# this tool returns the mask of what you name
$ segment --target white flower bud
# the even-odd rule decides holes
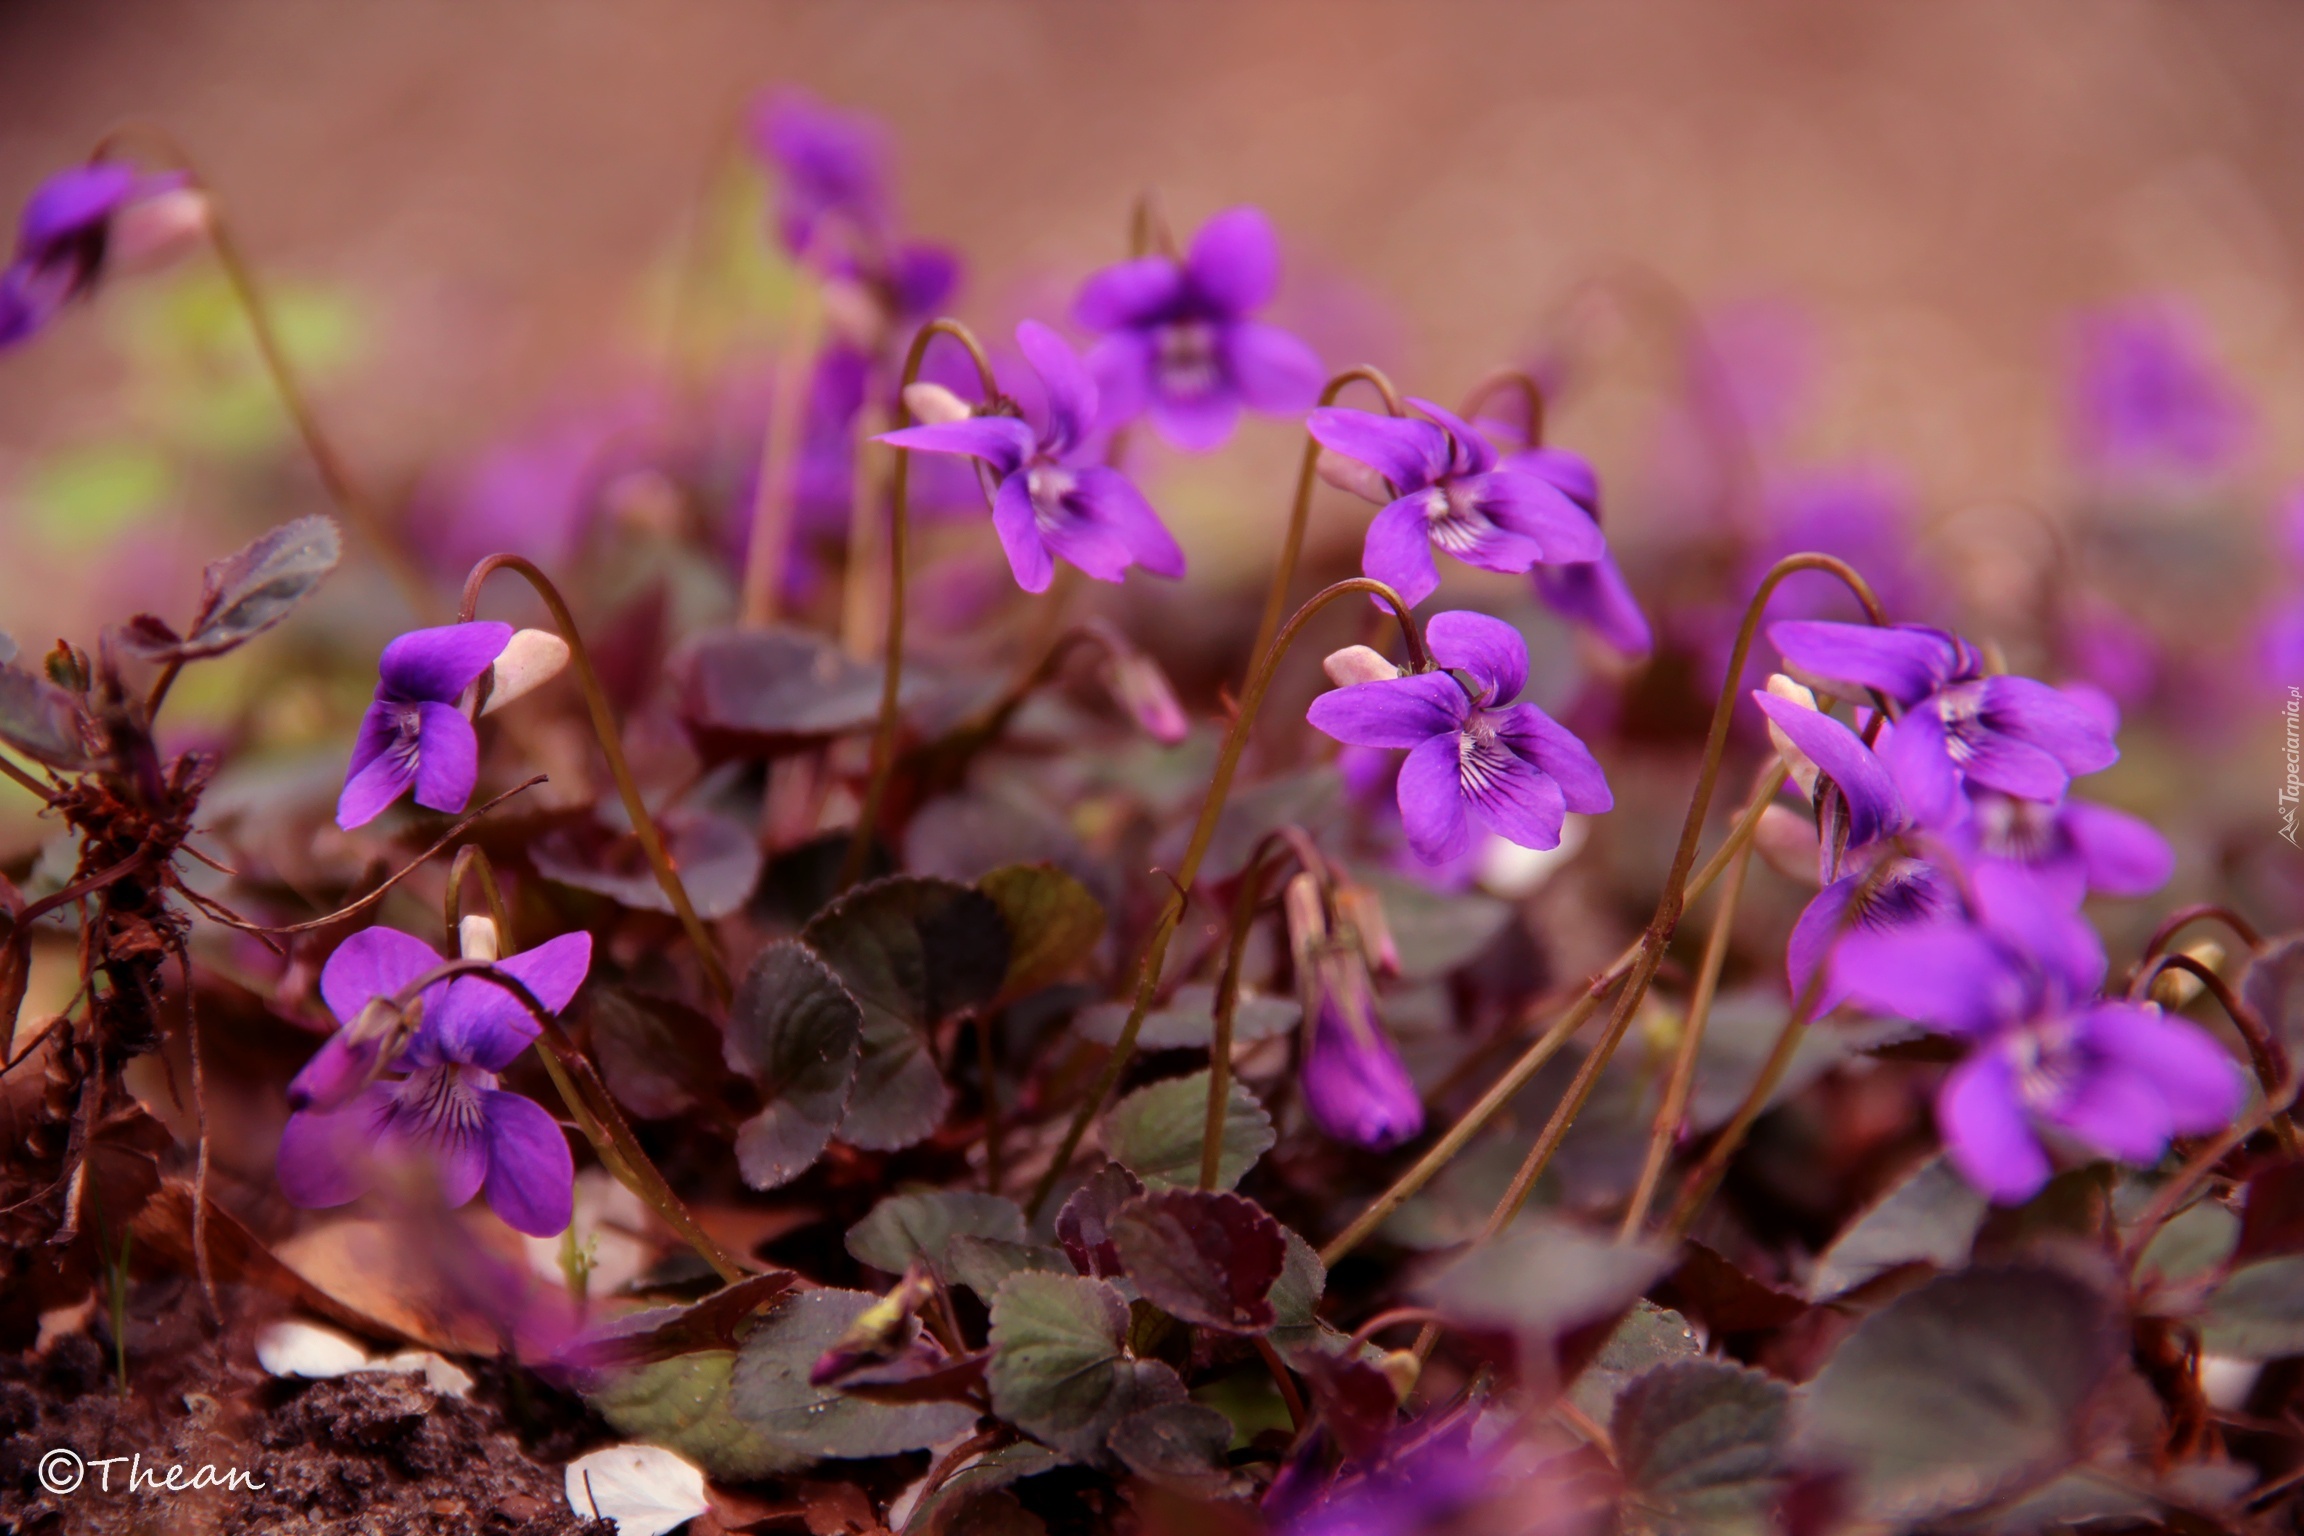
[[[1819,837],[1814,818],[1779,802],[1765,807],[1754,831],[1754,848],[1771,869],[1798,885],[1813,888],[1819,886]]]
[[[916,382],[905,387],[902,393],[904,404],[916,422],[923,424],[941,424],[967,420],[973,414],[971,407],[949,388],[932,382]]]
[[[1820,770],[1774,722],[1767,724],[1770,740],[1785,764],[1792,779],[1806,796],[1813,799]],[[1815,693],[1785,674],[1777,673],[1768,678],[1767,693],[1811,711],[1816,709]]]
[[[565,640],[550,631],[525,629],[517,631],[491,666],[491,686],[480,713],[485,716],[535,690],[559,674],[569,662],[571,651]]]
[[[127,202],[114,217],[107,243],[107,261],[125,271],[150,271],[188,255],[207,235],[213,211],[206,193],[194,187],[178,187]]]
[[[1379,653],[1366,645],[1353,645],[1329,654],[1323,661],[1323,669],[1331,682],[1340,687],[1364,682],[1394,679],[1402,675],[1400,670]]]
[[[458,932],[460,955],[467,960],[493,962],[500,957],[500,935],[492,918],[484,914],[465,915],[460,922]]]

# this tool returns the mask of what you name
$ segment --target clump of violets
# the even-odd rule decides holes
[[[1533,704],[1514,703],[1526,683],[1527,644],[1516,629],[1500,620],[1469,611],[1434,615],[1426,631],[1431,655],[1443,670],[1355,682],[1314,699],[1307,717],[1317,729],[1352,746],[1407,750],[1395,793],[1411,848],[1427,864],[1459,858],[1471,845],[1475,824],[1526,848],[1557,848],[1566,813],[1599,814],[1614,804],[1603,772],[1581,740]]]
[[[996,401],[992,413],[926,423],[885,434],[879,440],[901,449],[969,457],[983,466],[996,531],[1017,583],[1026,592],[1043,593],[1053,580],[1054,560],[1060,557],[1094,579],[1118,582],[1132,565],[1171,579],[1183,576],[1184,555],[1149,503],[1128,477],[1102,462],[1099,387],[1068,344],[1049,327],[1027,320],[1016,330],[1017,345],[1041,381],[1046,399],[1044,419],[1035,425]]]
[[[2086,923],[2042,899],[2021,874],[1982,869],[1971,880],[1975,911],[1953,920],[1900,931],[1852,933],[1832,957],[1839,984],[1853,999],[1886,1014],[1927,1024],[1970,1044],[1969,1054],[1945,1079],[1937,1098],[1937,1118],[1948,1156],[1964,1177],[2000,1204],[2020,1203],[2039,1191],[2054,1171],[2054,1150],[2063,1143],[2139,1167],[2156,1162],[2174,1136],[2202,1134],[2225,1127],[2242,1102],[2243,1084],[2237,1063],[2204,1031],[2151,1003],[2096,996],[2106,970],[2102,947]]]
[[[572,1208],[573,1160],[561,1128],[541,1105],[498,1087],[498,1076],[537,1038],[541,1028],[511,992],[482,977],[465,975],[424,987],[405,1011],[394,1001],[443,965],[442,957],[422,941],[391,928],[373,927],[352,936],[335,950],[321,974],[320,993],[342,1026],[289,1085],[292,1112],[278,1148],[277,1172],[283,1193],[296,1205],[318,1209],[348,1203],[372,1187],[379,1163],[421,1159],[449,1208],[459,1207],[479,1193],[511,1228],[535,1236],[552,1236],[567,1227]],[[492,926],[466,943],[467,958],[494,961],[496,970],[522,983],[545,1009],[556,1014],[572,1000],[590,968],[591,936],[578,931],[498,961]]]
[[[459,813],[468,803],[478,777],[478,740],[472,721],[458,701],[506,650],[515,633],[509,624],[479,621],[412,631],[387,644],[379,659],[379,685],[358,732],[337,811],[338,825],[349,830],[373,821],[412,787],[419,806]]]
[[[2100,473],[2115,478],[2157,473],[2206,478],[2228,468],[2247,444],[2252,426],[2247,404],[2211,353],[2196,317],[2179,307],[2147,299],[2106,309],[2082,318],[2076,342],[2072,408],[2074,438],[2082,461]]]
[[[54,174],[37,189],[22,209],[13,259],[0,274],[0,349],[28,340],[73,301],[90,292],[110,266],[155,261],[198,233],[206,219],[206,203],[182,173],[146,173],[116,162],[100,162]]]
[[[1334,407],[1313,410],[1307,430],[1326,449],[1373,475],[1356,487],[1371,500],[1387,500],[1368,528],[1363,553],[1363,573],[1390,586],[1413,606],[1439,586],[1436,548],[1480,569],[1520,575],[1540,564],[1583,565],[1603,559],[1607,547],[1594,516],[1538,468],[1567,473],[1555,460],[1507,462],[1477,429],[1429,400],[1410,401],[1426,420]]]
[[[1264,214],[1245,206],[1220,213],[1201,227],[1184,259],[1154,253],[1105,268],[1088,279],[1075,300],[1074,318],[1100,337],[1088,358],[1114,425],[1145,414],[1162,437],[1179,448],[1200,452],[1219,447],[1230,437],[1244,408],[1289,415],[1312,407],[1322,386],[1322,366],[1313,350],[1287,330],[1252,318],[1277,292],[1280,266],[1278,242]]]

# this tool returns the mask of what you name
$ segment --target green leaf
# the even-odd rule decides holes
[[[1061,1249],[1039,1244],[957,1233],[946,1247],[944,1264],[950,1283],[971,1289],[987,1302],[1011,1274],[1028,1271],[1070,1274],[1076,1272]]]
[[[785,1447],[815,1457],[862,1458],[921,1449],[965,1432],[978,1418],[973,1408],[950,1403],[889,1404],[844,1395],[835,1387],[816,1387],[809,1382],[811,1368],[879,1298],[863,1292],[822,1289],[791,1295],[751,1330],[737,1355],[728,1401],[737,1417]]]
[[[1784,1470],[1782,1453],[1790,1395],[1788,1387],[1760,1372],[1723,1361],[1685,1360],[1658,1366],[1632,1381],[1617,1400],[1610,1424],[1618,1463],[1627,1485],[1627,1524],[1635,1529],[1673,1536],[1771,1530],[1770,1504]]]
[[[927,1047],[932,1027],[953,1012],[991,1001],[1008,970],[1009,943],[998,907],[981,892],[946,881],[897,877],[853,889],[809,922],[801,937],[835,971],[862,1009],[861,1052],[848,1108],[837,1133],[845,1141],[870,1150],[895,1150],[926,1138],[942,1123],[951,1095]]]
[[[1131,1093],[1115,1104],[1105,1117],[1104,1137],[1108,1153],[1154,1188],[1198,1185],[1208,1105],[1209,1075],[1205,1070],[1189,1076],[1157,1082]],[[1230,1085],[1220,1144],[1217,1187],[1231,1189],[1277,1140],[1272,1121],[1257,1099],[1235,1078]]]
[[[853,1258],[891,1274],[901,1275],[915,1258],[924,1259],[939,1276],[949,1278],[947,1250],[953,1238],[963,1234],[1021,1244],[1027,1240],[1027,1226],[1020,1206],[1005,1197],[970,1191],[935,1191],[897,1195],[883,1200],[847,1233],[846,1246]]]
[[[1229,1497],[1240,1483],[1225,1459],[1234,1433],[1231,1421],[1221,1412],[1197,1403],[1179,1402],[1142,1410],[1120,1421],[1107,1436],[1110,1449],[1129,1470],[1148,1481],[1191,1498],[1213,1500]]]
[[[1968,1185],[1941,1155],[1929,1159],[1862,1213],[1820,1255],[1810,1286],[1810,1299],[1819,1300],[1842,1294],[1902,1265],[1921,1261],[1942,1269],[1955,1268],[1965,1260],[1989,1208],[1985,1195]]]
[[[724,1039],[725,1059],[731,1068],[752,1078],[762,1091],[766,1106],[739,1129],[736,1139],[737,1162],[748,1185],[765,1190],[795,1179],[819,1158],[847,1110],[860,1054],[862,1013],[856,1001],[820,959],[800,943],[788,940],[769,945],[749,966],[734,999]]]
[[[341,555],[341,534],[332,518],[314,514],[277,527],[237,551],[207,566],[203,576],[203,600],[198,619],[172,660],[219,656],[281,622],[336,567]]]
[[[986,874],[975,884],[997,907],[1009,935],[1008,965],[998,993],[1005,998],[1019,997],[1062,978],[1087,958],[1103,935],[1107,915],[1086,886],[1050,863],[1009,865]]]
[[[1168,1365],[1128,1358],[1124,1348],[1130,1312],[1119,1291],[1107,1281],[1029,1271],[1012,1276],[997,1291],[990,1307],[993,1358],[987,1376],[996,1413],[1083,1462],[1107,1461],[1106,1437],[1121,1420],[1143,1409],[1186,1399],[1182,1383]]]
[[[1704,1349],[1684,1315],[1643,1298],[1635,1303],[1570,1389],[1569,1395],[1574,1404],[1597,1422],[1606,1422],[1625,1387],[1638,1376],[1663,1364],[1701,1357]]]
[[[2261,1361],[2304,1353],[2304,1256],[2285,1256],[2243,1266],[2232,1273],[2208,1298],[2201,1328],[2203,1347],[2207,1352]]]
[[[1281,1228],[1286,1250],[1282,1269],[1269,1294],[1276,1320],[1269,1337],[1283,1355],[1314,1345],[1322,1331],[1316,1312],[1324,1295],[1326,1269],[1316,1250],[1299,1234],[1285,1226]]]
[[[605,1373],[583,1396],[619,1434],[684,1455],[713,1476],[732,1481],[744,1481],[802,1470],[816,1459],[737,1416],[730,1406],[731,1381],[737,1357],[733,1350],[717,1350],[683,1355],[642,1367]]]
[[[985,1454],[961,1468],[920,1501],[903,1528],[903,1536],[936,1536],[963,1507],[978,1497],[1055,1468],[1065,1462],[1061,1454],[1036,1442],[1020,1441]]]
[[[2210,1200],[2202,1200],[2175,1215],[2162,1226],[2145,1249],[2139,1265],[2140,1272],[2157,1272],[2164,1282],[2181,1282],[2207,1273],[2230,1259],[2240,1241],[2241,1218],[2227,1207]]]
[[[2083,1425],[2089,1405],[2126,1353],[2124,1333],[2106,1299],[2075,1275],[2043,1266],[1970,1269],[1936,1278],[1865,1319],[1848,1336],[1805,1392],[1797,1438],[1804,1461],[1848,1469],[1861,1515],[1898,1524],[1917,1524],[2023,1492],[2084,1459]]]
[[[1673,1266],[1670,1248],[1654,1241],[1619,1242],[1608,1236],[1552,1216],[1526,1216],[1421,1287],[1427,1301],[1462,1322],[1511,1330],[1546,1355],[1562,1335],[1609,1318],[1630,1307],[1638,1296]]]
[[[1372,872],[1365,881],[1378,894],[1400,961],[1400,976],[1407,981],[1441,979],[1484,952],[1496,939],[1514,915],[1510,904],[1482,894],[1442,894],[1407,878]]]

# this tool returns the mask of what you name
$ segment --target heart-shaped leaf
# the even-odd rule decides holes
[[[1148,1194],[1126,1204],[1111,1218],[1111,1240],[1124,1268],[1146,1299],[1183,1321],[1230,1332],[1259,1333],[1278,1320],[1268,1294],[1283,1270],[1286,1248],[1279,1223],[1254,1202],[1236,1194],[1176,1189]]]
[[[2201,1324],[2202,1344],[2208,1352],[2254,1360],[2267,1360],[2304,1353],[2304,1256],[2289,1255],[2239,1267],[2208,1298]]]
[[[539,873],[558,883],[604,896],[634,910],[670,913],[674,910],[637,838],[629,830],[620,805],[602,807],[607,819],[591,818],[555,828],[530,844],[530,857]],[[698,915],[710,921],[729,916],[742,909],[758,882],[764,860],[752,831],[732,818],[707,811],[671,811],[658,818],[667,850]]]
[[[46,679],[12,665],[0,666],[0,740],[46,765],[71,772],[89,765],[85,718],[77,698]]]
[[[1145,1193],[1144,1183],[1119,1163],[1108,1163],[1069,1197],[1054,1221],[1055,1236],[1078,1273],[1107,1279],[1123,1273],[1122,1263],[1109,1231],[1111,1220],[1121,1207]]]
[[[680,685],[679,713],[701,748],[714,755],[756,755],[780,751],[869,728],[877,718],[884,673],[879,663],[858,661],[822,635],[787,627],[720,630],[694,640],[672,664]],[[901,703],[917,702],[921,686],[915,673],[908,673],[900,687]]]
[[[2037,1486],[2086,1457],[2086,1410],[2126,1353],[2125,1333],[2107,1300],[2075,1275],[2043,1266],[1971,1269],[1938,1277],[1867,1318],[1850,1333],[1804,1393],[1796,1440],[1803,1462],[1850,1473],[1860,1514],[1900,1525],[1923,1523]]]
[[[1785,1474],[1782,1449],[1788,1421],[1789,1388],[1762,1373],[1720,1360],[1683,1360],[1656,1367],[1629,1383],[1616,1402],[1610,1425],[1618,1465],[1627,1485],[1625,1513],[1631,1527],[1663,1536],[1711,1536],[1715,1533],[1750,1532],[1757,1536],[1774,1529],[1768,1513]]]
[[[1166,1364],[1129,1358],[1125,1346],[1130,1312],[1120,1293],[1108,1281],[1029,1271],[1012,1276],[997,1291],[990,1307],[993,1360],[988,1376],[995,1412],[1029,1433],[1084,1462],[1108,1461],[1107,1436],[1122,1419],[1147,1408],[1186,1400],[1182,1382]]]
[[[1426,1283],[1421,1292],[1430,1303],[1462,1322],[1514,1332],[1538,1359],[1548,1359],[1553,1345],[1567,1333],[1610,1319],[1631,1306],[1648,1286],[1672,1267],[1670,1249],[1655,1242],[1620,1241],[1557,1217],[1525,1217]]]
[[[1225,1459],[1234,1433],[1232,1422],[1217,1410],[1192,1402],[1168,1404],[1139,1411],[1120,1421],[1108,1435],[1109,1448],[1129,1470],[1148,1481],[1195,1499],[1214,1500],[1229,1497],[1240,1483]]]
[[[1062,1250],[1041,1244],[977,1236],[963,1233],[952,1236],[945,1249],[944,1268],[950,1283],[971,1289],[987,1302],[1011,1274],[1027,1271],[1071,1273],[1070,1263]]]
[[[1065,1461],[1059,1452],[1031,1441],[1018,1441],[969,1461],[921,1499],[903,1528],[904,1536],[939,1536],[967,1505],[1010,1484],[1055,1469]]]
[[[867,1293],[828,1288],[795,1294],[784,1301],[748,1334],[736,1359],[728,1400],[735,1415],[779,1443],[815,1457],[855,1458],[888,1455],[923,1448],[965,1432],[978,1418],[973,1408],[940,1402],[895,1405],[862,1400],[810,1382],[811,1368],[879,1298]]]
[[[960,1009],[985,1005],[995,996],[1008,969],[1009,939],[997,905],[978,890],[939,880],[899,877],[864,885],[846,894],[809,923],[802,937],[834,970],[862,1008],[862,1045],[854,1091],[838,1134],[848,1143],[874,1150],[893,1150],[919,1141],[937,1129],[949,1105],[950,1092],[927,1049],[933,1025]]]
[[[759,1084],[766,1106],[739,1129],[735,1149],[745,1181],[756,1189],[772,1188],[796,1178],[820,1157],[847,1109],[861,1046],[861,1009],[827,966],[802,944],[787,939],[766,947],[749,966],[733,1002],[723,1045],[728,1065]]]
[[[1119,1100],[1105,1116],[1104,1137],[1108,1152],[1154,1189],[1198,1184],[1209,1094],[1209,1073],[1205,1071],[1148,1085]],[[1257,1098],[1235,1079],[1230,1083],[1219,1154],[1218,1187],[1231,1189],[1277,1140],[1272,1121]]]
[[[1015,998],[1063,978],[1087,958],[1101,938],[1106,920],[1104,910],[1083,884],[1050,863],[1009,865],[986,874],[976,885],[998,908],[1010,938],[1007,971],[998,991],[1002,997]]]
[[[1569,1394],[1574,1404],[1597,1422],[1606,1422],[1624,1388],[1638,1376],[1664,1363],[1700,1357],[1704,1349],[1685,1317],[1644,1298],[1636,1302],[1576,1380]]]
[[[1022,1244],[1028,1231],[1020,1206],[1005,1197],[970,1191],[936,1191],[897,1195],[883,1200],[846,1234],[847,1251],[861,1262],[891,1274],[902,1274],[915,1259],[925,1260],[940,1277],[950,1279],[947,1250],[953,1238],[962,1234]]]
[[[721,1032],[704,1016],[682,1003],[611,984],[596,984],[584,990],[583,1004],[587,1035],[600,1064],[602,1077],[619,1103],[641,1120],[667,1119],[712,1102],[725,1079]]]
[[[1904,1264],[1923,1262],[1944,1270],[1956,1267],[1966,1259],[1990,1206],[1985,1196],[1964,1180],[1941,1155],[1930,1158],[1863,1212],[1833,1240],[1820,1257],[1809,1289],[1813,1300],[1837,1296]]]

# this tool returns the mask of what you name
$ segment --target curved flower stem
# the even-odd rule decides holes
[[[803,281],[797,313],[776,374],[756,463],[745,566],[742,579],[740,621],[746,627],[762,627],[774,621],[783,586],[795,512],[799,440],[805,418],[810,375],[824,328],[821,300],[812,285]]]
[[[1222,1133],[1229,1101],[1233,1036],[1244,953],[1269,871],[1282,866],[1272,855],[1293,853],[1295,845],[1280,831],[1263,837],[1243,873],[1233,908],[1228,945],[1213,1001],[1208,1101],[1204,1126],[1199,1185],[1202,1190],[1216,1189],[1221,1157]]]
[[[142,140],[163,163],[182,174],[207,202],[206,237],[235,301],[249,323],[259,357],[331,499],[368,540],[414,612],[430,623],[441,609],[436,593],[389,532],[375,504],[368,498],[325,430],[281,343],[267,302],[233,235],[220,197],[173,134],[152,123],[129,123],[108,132],[94,149],[91,160],[104,161],[129,140]]]
[[[1216,769],[1189,842],[1172,881],[1173,888],[1140,961],[1133,1003],[1108,1061],[1076,1113],[1054,1157],[1026,1205],[1027,1217],[1036,1216],[1069,1162],[1087,1128],[1128,1064],[1144,1017],[1156,993],[1166,953],[1214,833],[1256,716],[1280,661],[1305,625],[1328,605],[1351,594],[1371,594],[1393,610],[1408,650],[1412,672],[1429,671],[1430,660],[1422,634],[1406,603],[1386,584],[1361,576],[1332,584],[1307,601],[1281,628],[1252,673],[1216,763]]]
[[[534,563],[514,554],[494,554],[479,561],[467,577],[458,612],[458,622],[471,622],[484,580],[497,569],[510,569],[528,582],[547,607],[562,638],[567,642],[589,709],[592,724],[633,829],[656,878],[696,950],[716,999],[725,1008],[732,999],[732,982],[709,931],[698,915],[630,771],[610,704],[567,603],[552,582]]]
[[[448,942],[452,950],[459,946],[462,911],[462,889],[468,872],[477,871],[484,900],[497,931],[499,944],[509,949],[513,938],[510,916],[490,861],[478,844],[467,844],[459,848],[451,863],[444,903],[444,917]]]
[[[1321,446],[1308,432],[1288,526],[1251,653],[1251,676],[1268,652],[1280,625],[1306,533]],[[1361,365],[1337,374],[1328,381],[1319,398],[1320,406],[1330,406],[1352,382],[1365,382],[1378,391],[1390,416],[1401,416],[1402,406],[1397,392],[1384,372],[1370,365]]]
[[[1534,1076],[1582,1025],[1631,970],[1639,954],[1638,941],[1624,949],[1543,1036],[1533,1043],[1424,1156],[1365,1208],[1348,1227],[1320,1251],[1324,1263],[1332,1266],[1372,1234],[1402,1205],[1453,1159]],[[1694,901],[1710,888],[1752,836],[1766,802],[1756,800],[1703,867],[1690,879],[1688,900]]]
[[[2183,1206],[2223,1159],[2271,1122],[2291,1112],[2304,1079],[2286,1083],[2279,1094],[2271,1096],[2199,1148],[2189,1160],[2160,1188],[2134,1225],[2122,1257],[2123,1269],[2131,1272],[2162,1226]]]
[[[573,1116],[609,1171],[662,1217],[726,1282],[734,1284],[753,1269],[711,1237],[679,1198],[643,1149],[590,1063],[552,1014],[525,984],[488,961],[455,960],[431,970],[402,989],[393,1002],[403,1013],[429,986],[461,976],[474,976],[498,986],[520,1003],[540,1029],[546,1048],[537,1054]]]
[[[2157,926],[2143,948],[2138,964],[2139,969],[2162,952],[2179,931],[2197,921],[2213,919],[2225,925],[2252,951],[2260,950],[2265,942],[2262,933],[2243,916],[2229,907],[2210,902],[2182,907],[2171,913]]]
[[[1547,401],[1542,386],[1525,370],[1509,367],[1494,369],[1477,381],[1465,397],[1460,415],[1467,421],[1477,420],[1477,411],[1493,395],[1510,389],[1522,395],[1525,411],[1526,447],[1541,447],[1547,419]]]
[[[1748,841],[1731,861],[1688,1007],[1669,1077],[1655,1118],[1640,1178],[1619,1228],[1620,1241],[1636,1236],[1645,1221],[1691,1096],[1696,1065],[1724,963],[1753,849]],[[1779,760],[1753,797],[1764,807],[1786,775]]]
[[[2216,998],[2244,1040],[2255,1073],[2268,1100],[2278,1096],[2291,1076],[2291,1065],[2284,1046],[2257,1011],[2244,1002],[2212,968],[2187,954],[2158,954],[2129,989],[2130,998],[2145,997],[2160,974],[2173,969],[2193,976]],[[2294,1126],[2283,1116],[2275,1116],[2271,1126],[2284,1151],[2293,1153],[2298,1145]]]
[[[1639,942],[1639,953],[1600,1038],[1589,1054],[1483,1230],[1480,1241],[1492,1237],[1514,1218],[1594,1088],[1643,1000],[1686,905],[1689,876],[1714,789],[1746,661],[1760,620],[1776,586],[1793,574],[1813,569],[1837,576],[1856,595],[1874,624],[1885,624],[1885,614],[1866,582],[1847,564],[1826,554],[1802,553],[1785,557],[1770,568],[1747,606],[1708,733],[1702,767],[1657,910]]]
[[[905,628],[910,450],[898,448],[891,488],[889,563],[889,601],[883,662],[884,679],[865,795],[838,881],[839,889],[853,884],[863,872],[893,766]],[[998,396],[998,384],[989,359],[969,328],[956,320],[941,317],[924,324],[909,348],[901,378],[896,429],[913,425],[911,407],[902,401],[902,391],[917,381],[929,346],[938,335],[948,336],[966,349],[976,370],[981,391],[988,401]]]
[[[1253,1343],[1278,1389],[1297,1435],[1301,1436],[1310,1417],[1300,1391],[1274,1345],[1266,1334],[1253,1335]]]

